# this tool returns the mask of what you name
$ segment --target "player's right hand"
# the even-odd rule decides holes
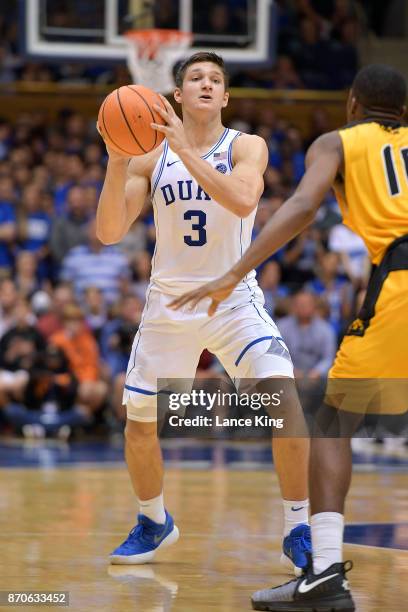
[[[208,297],[211,298],[211,303],[208,309],[208,315],[211,316],[216,312],[218,305],[228,297],[241,279],[234,273],[230,271],[223,276],[192,291],[188,292],[177,298],[168,304],[168,307],[174,310],[177,310],[188,303],[191,303],[191,308],[193,308],[202,300]]]
[[[109,160],[114,161],[112,162],[119,161],[130,160],[131,156],[124,154],[122,154],[109,147],[104,138],[103,130],[102,130],[99,125],[97,121],[96,124],[96,128],[98,132],[104,141],[104,142],[107,152],[109,156]]]

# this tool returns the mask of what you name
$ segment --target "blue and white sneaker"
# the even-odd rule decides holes
[[[303,570],[307,567],[308,561],[308,555],[310,555],[312,551],[310,526],[306,524],[301,524],[294,528],[283,540],[283,552],[280,559],[280,563],[298,577],[302,575]]]
[[[156,523],[146,516],[141,514],[138,515],[138,523],[130,532],[126,540],[110,554],[110,564],[143,564],[152,561],[156,553],[159,549],[167,547],[176,542],[179,537],[179,530],[174,524],[173,518],[166,512],[166,520],[164,525]]]

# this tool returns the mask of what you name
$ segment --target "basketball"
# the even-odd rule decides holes
[[[158,104],[164,108],[164,104],[157,93],[147,87],[139,85],[125,85],[111,92],[105,99],[100,108],[98,116],[98,126],[107,145],[118,153],[131,156],[136,156],[148,153],[158,146],[164,140],[164,135],[151,127],[152,122],[164,125],[165,123],[160,115],[153,109],[153,104]]]

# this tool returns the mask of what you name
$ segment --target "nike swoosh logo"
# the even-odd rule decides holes
[[[167,162],[167,167],[169,167],[181,161],[182,160],[178,160],[171,162]]]
[[[315,588],[319,585],[333,578],[338,575],[338,573],[334,573],[336,574],[329,575],[315,581],[309,584],[307,583],[307,579],[303,580],[299,585],[298,590],[298,592],[303,594],[308,592]]]
[[[296,508],[292,506],[291,509],[292,511],[296,511],[295,512],[300,510],[304,508],[303,506],[298,508]]]
[[[165,528],[161,534],[157,535],[154,536],[153,540],[155,545],[157,545],[168,535],[169,531],[168,527],[166,528]]]

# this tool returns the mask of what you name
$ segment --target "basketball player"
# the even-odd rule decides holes
[[[121,545],[110,556],[111,563],[119,564],[142,563],[152,560],[159,548],[170,545],[178,539],[178,531],[163,502],[163,464],[157,433],[157,378],[174,379],[194,379],[201,351],[206,348],[217,356],[231,377],[266,380],[270,377],[284,377],[293,382],[293,368],[289,353],[276,326],[263,307],[263,297],[252,270],[238,285],[216,317],[209,321],[204,307],[173,312],[167,306],[175,297],[216,277],[236,263],[249,245],[258,202],[263,190],[263,175],[268,161],[268,151],[264,139],[225,128],[221,121],[221,111],[228,103],[227,76],[222,58],[212,53],[197,53],[185,61],[178,71],[174,99],[182,106],[183,122],[178,118],[170,104],[163,98],[167,110],[156,107],[166,121],[166,126],[153,125],[167,137],[161,147],[146,155],[129,160],[108,149],[109,161],[97,212],[98,238],[107,245],[121,240],[140,213],[149,190],[153,204],[157,239],[152,264],[152,275],[140,328],[135,338],[128,366],[123,400],[127,408],[127,422],[125,430],[125,454],[130,475],[140,508],[137,525]],[[307,563],[306,553],[310,551],[310,529],[308,522],[307,470],[309,441],[301,438],[295,439],[276,437],[273,444],[274,459],[280,481],[284,513],[284,538],[281,562],[298,576]]]
[[[293,196],[275,214],[239,262],[223,277],[174,301],[171,307],[182,308],[189,302],[195,305],[206,296],[212,298],[209,314],[213,314],[244,276],[311,223],[323,198],[331,186],[335,188],[342,211],[344,223],[364,239],[374,265],[365,301],[359,317],[350,327],[340,347],[329,375],[325,413],[341,426],[348,425],[346,432],[330,432],[335,437],[316,437],[311,444],[310,489],[311,493],[313,564],[309,564],[303,576],[279,587],[256,592],[252,599],[253,609],[276,611],[347,611],[355,609],[345,575],[352,563],[342,563],[342,551],[344,502],[349,488],[352,467],[350,437],[361,419],[358,407],[364,394],[352,394],[364,388],[350,383],[356,379],[372,380],[377,386],[385,379],[404,380],[405,392],[408,375],[408,327],[406,323],[408,307],[408,128],[401,122],[405,113],[406,84],[402,75],[392,68],[384,65],[371,65],[362,69],[355,78],[347,103],[348,126],[320,137],[308,149],[306,163],[307,171]],[[401,414],[407,410],[407,396],[396,396],[386,412]],[[341,406],[329,401],[331,390],[349,393],[350,387],[352,392]]]

